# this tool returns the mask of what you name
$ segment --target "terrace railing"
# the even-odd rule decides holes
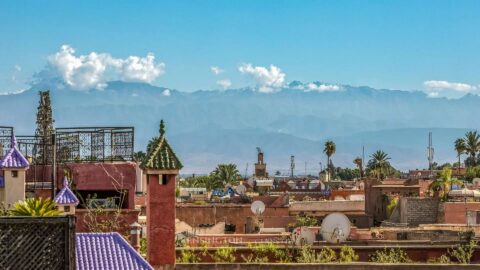
[[[25,269],[34,270],[38,269],[61,270],[71,270],[75,269],[75,216],[66,216],[64,217],[0,217],[0,269]]]

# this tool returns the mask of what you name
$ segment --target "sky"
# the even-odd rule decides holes
[[[330,90],[341,84],[366,85],[377,88],[425,91],[431,97],[456,97],[469,93],[480,93],[480,1],[305,1],[256,0],[230,1],[226,0],[178,1],[6,1],[0,1],[0,93],[11,93],[27,88],[34,76],[57,76],[67,83],[80,89],[102,89],[109,80],[140,81],[183,91],[236,88],[255,85],[267,93],[294,80],[305,82],[321,81],[326,83],[322,89]]]

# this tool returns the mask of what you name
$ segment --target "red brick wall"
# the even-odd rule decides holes
[[[150,175],[147,184],[147,242],[148,248],[147,257],[149,262],[152,266],[171,265],[175,265],[175,175],[167,175],[167,180],[165,185],[161,185],[159,182],[159,175]]]
[[[221,221],[225,221],[227,223],[236,225],[236,229],[235,233],[245,233],[245,226],[247,218],[253,216],[250,208],[250,204],[240,205],[231,204],[203,205],[202,206],[190,204],[177,205],[177,217],[178,219],[187,223],[191,226],[197,226],[200,224],[214,224]],[[288,207],[283,207],[275,208],[267,207],[263,215],[265,218],[273,216],[277,217],[284,216],[288,216]]]
[[[118,190],[116,189],[128,190],[127,209],[134,209],[134,203],[136,176],[136,164],[132,162],[122,162],[118,163],[68,163],[57,168],[57,187],[60,188],[63,186],[64,171],[68,172],[73,180],[73,189],[87,191]],[[52,166],[36,165],[38,166],[31,166],[27,171],[27,182],[48,182],[52,181]],[[36,193],[37,194],[46,195],[46,193]]]
[[[447,224],[466,224],[466,211],[469,210],[480,211],[480,202],[469,202],[465,203],[461,202],[448,202],[444,203],[444,218],[445,216],[444,223]]]
[[[129,225],[135,222],[138,222],[138,217],[140,212],[139,210],[121,209],[120,215],[118,219],[118,223],[120,227],[118,232],[123,235],[129,235],[130,228]],[[76,232],[90,232],[85,222],[90,222],[93,220],[89,217],[87,217],[87,209],[76,209]],[[117,214],[115,210],[106,209],[100,214],[96,216],[96,220],[100,222],[107,220],[113,220],[115,215]]]

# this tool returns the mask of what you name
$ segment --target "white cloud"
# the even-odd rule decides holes
[[[255,81],[259,88],[259,91],[266,93],[274,92],[276,88],[282,87],[284,85],[285,79],[286,74],[281,71],[281,69],[271,64],[269,68],[258,66],[255,67],[250,64],[244,64],[239,67],[239,71],[243,74],[246,74],[252,77]]]
[[[213,66],[210,68],[213,74],[218,75],[219,75],[219,74],[224,72],[225,71],[221,69],[221,68],[217,66]]]
[[[467,93],[477,89],[476,86],[471,85],[464,83],[458,83],[454,82],[442,81],[431,80],[429,81],[425,81],[424,84],[427,88],[432,90],[439,89],[444,89],[458,91]]]
[[[337,91],[341,90],[341,87],[337,85],[328,84],[324,84],[308,83],[306,86],[306,90],[309,91],[316,91],[320,92],[333,91]]]
[[[473,93],[480,89],[476,86],[464,83],[455,82],[451,82],[438,80],[430,80],[424,82],[425,90],[428,97],[442,97],[457,98],[462,96],[468,93]]]
[[[167,97],[171,95],[171,91],[169,89],[165,89],[162,93],[162,95],[167,96]]]
[[[232,84],[230,80],[226,79],[222,80],[218,80],[216,83],[224,89],[225,89],[229,88]]]
[[[87,55],[82,55],[76,56],[73,48],[68,45],[63,45],[60,51],[49,57],[49,64],[63,80],[68,85],[81,89],[95,88],[100,89],[105,88],[107,80],[116,80],[146,82],[149,83],[155,80],[156,78],[164,73],[165,65],[164,63],[155,64],[155,58],[153,54],[149,54],[145,57],[131,56],[125,59],[113,58],[109,53],[100,53],[92,52]]]
[[[163,63],[155,64],[155,57],[151,52],[145,57],[143,58],[135,56],[130,56],[124,60],[121,66],[121,74],[122,78],[126,81],[135,81],[146,82],[150,83],[165,72],[165,64]]]

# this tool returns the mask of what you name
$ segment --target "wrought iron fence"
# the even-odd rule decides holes
[[[65,270],[71,270],[75,269],[75,216],[68,216],[64,217],[0,217],[0,269],[13,270],[19,270],[23,269],[34,270],[38,269]]]
[[[53,164],[54,141],[56,149],[56,163],[77,162],[94,162],[117,161],[129,161],[133,160],[134,148],[134,127],[86,127],[84,128],[57,128],[55,131],[55,139],[41,136],[16,136],[18,148],[29,160],[33,164],[42,165]],[[11,138],[13,131],[13,127],[0,127],[0,155],[3,156],[11,146]]]

